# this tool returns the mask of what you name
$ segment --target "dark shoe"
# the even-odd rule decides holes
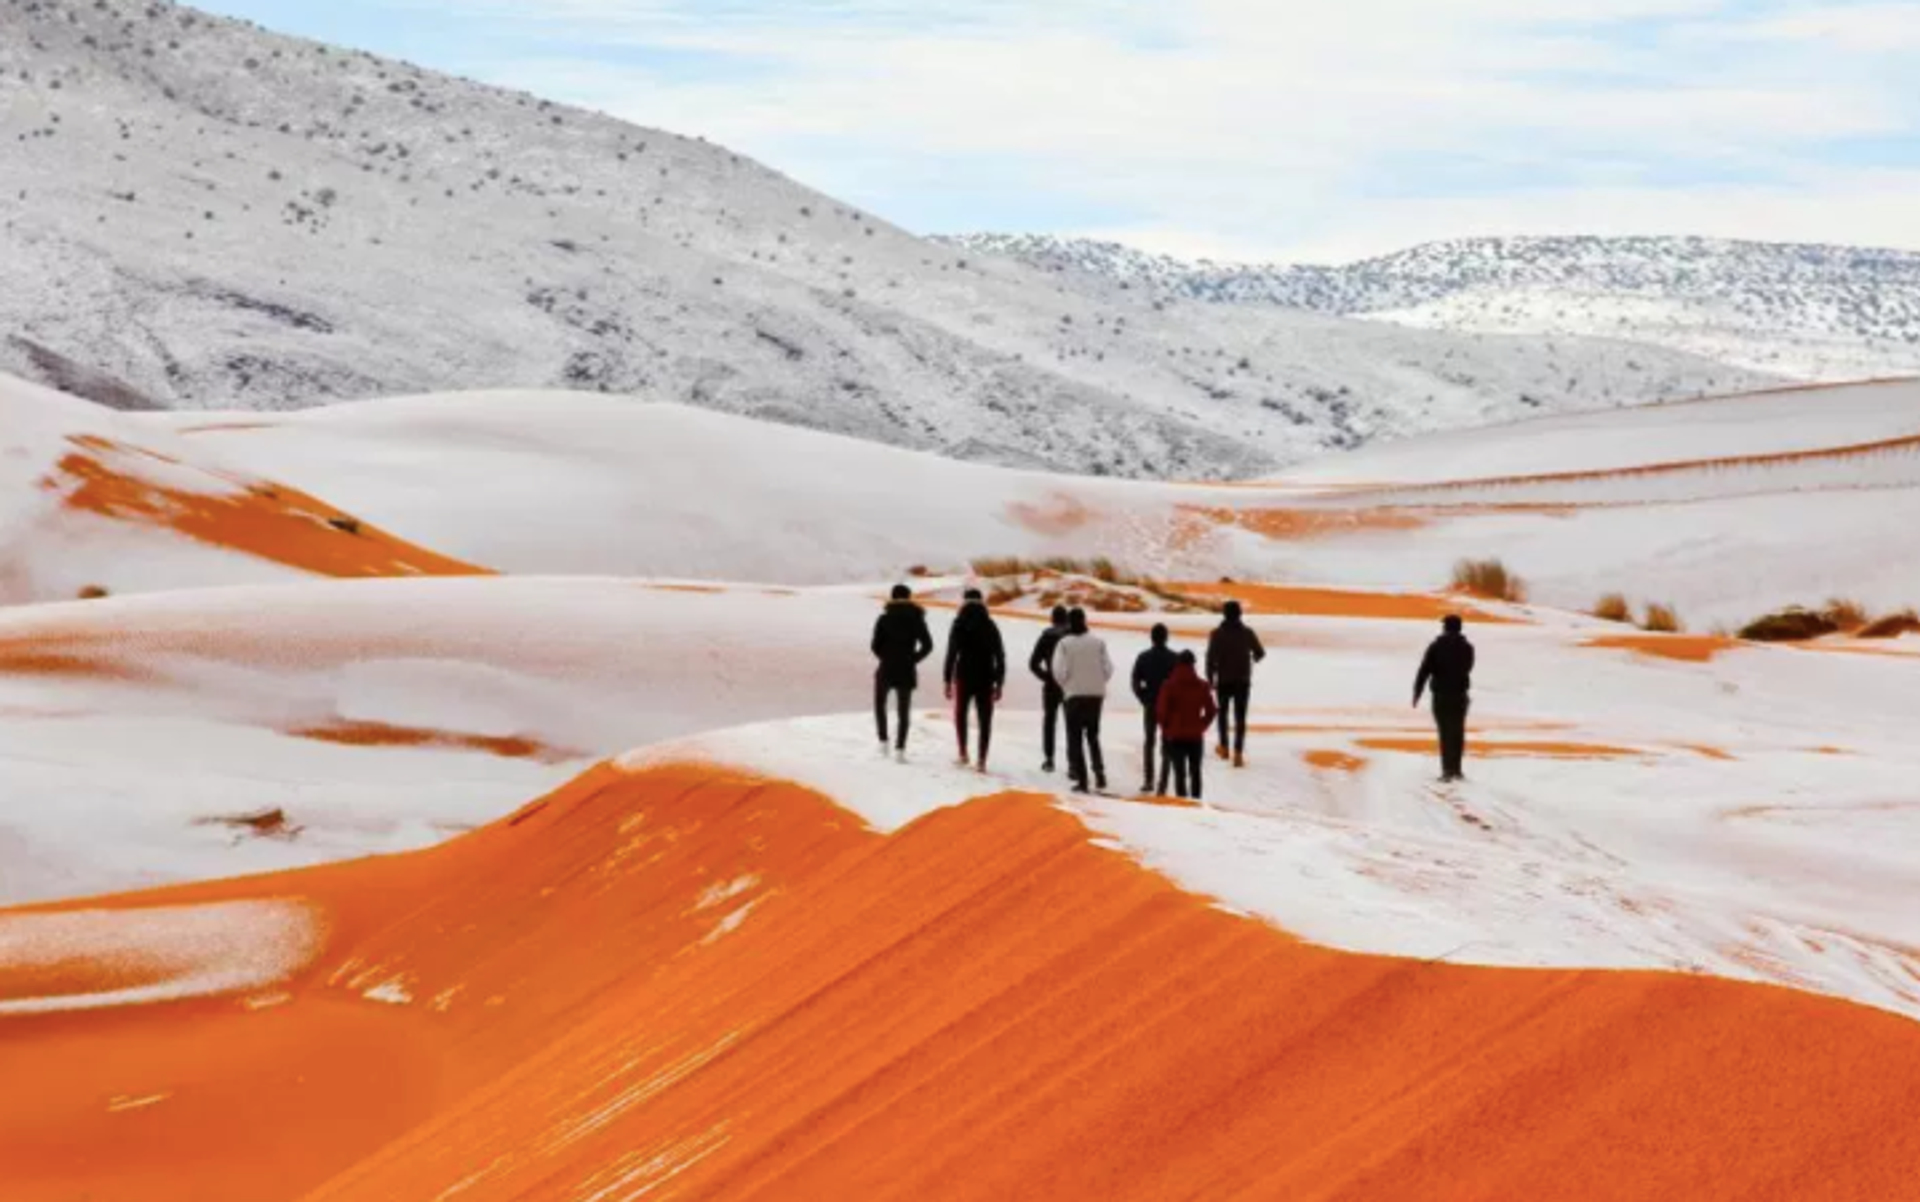
[[[1085,794],[1089,793],[1089,789],[1087,785],[1083,783],[1074,783],[1070,792],[1077,794]]]
[[[1096,777],[1095,783],[1097,791],[1105,793],[1108,789],[1108,781],[1103,777]]]
[[[1216,746],[1216,757],[1223,761],[1230,759],[1230,753],[1228,748],[1224,743]]]
[[[1155,791],[1154,786],[1152,781],[1148,781],[1140,787],[1139,792],[1144,795],[1152,795]]]
[[[1050,774],[1056,772],[1056,766],[1055,761],[1048,759],[1043,762],[1042,771]]]

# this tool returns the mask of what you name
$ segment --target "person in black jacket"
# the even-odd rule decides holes
[[[881,749],[885,752],[888,742],[887,700],[890,693],[897,697],[897,730],[894,748],[897,756],[904,759],[909,727],[911,697],[918,684],[918,664],[934,652],[935,645],[927,624],[925,611],[912,600],[911,590],[906,585],[896,585],[885,609],[875,623],[870,648],[877,662],[874,697],[875,718]]]
[[[1253,665],[1264,660],[1266,653],[1256,633],[1244,623],[1242,609],[1238,601],[1228,601],[1223,610],[1223,622],[1211,633],[1206,654],[1205,673],[1208,683],[1215,688],[1219,705],[1217,754],[1223,761],[1231,756],[1235,767],[1243,767]],[[1229,714],[1233,716],[1231,754],[1229,750]]]
[[[1068,632],[1069,612],[1065,606],[1056,606],[1051,613],[1051,625],[1038,637],[1029,661],[1030,671],[1042,684],[1043,722],[1042,736],[1043,754],[1043,771],[1055,772],[1057,731],[1064,698],[1063,692],[1053,678],[1052,661],[1054,652],[1059,642]]]
[[[968,765],[968,729],[970,708],[978,714],[979,750],[973,765],[978,772],[985,773],[991,740],[994,706],[1001,698],[1007,672],[1003,639],[978,589],[968,589],[950,630],[943,676],[947,698],[953,702],[960,766]]]
[[[1151,647],[1136,658],[1132,675],[1132,690],[1143,708],[1144,772],[1141,793],[1166,792],[1166,773],[1164,764],[1157,786],[1155,773],[1156,749],[1160,735],[1156,706],[1161,689],[1180,657],[1168,647],[1170,632],[1164,624],[1156,624],[1151,631]]]
[[[1471,677],[1475,662],[1475,649],[1462,633],[1463,621],[1458,615],[1450,615],[1443,620],[1444,631],[1426,650],[1415,681],[1413,703],[1418,708],[1423,693],[1431,688],[1433,713],[1440,742],[1443,782],[1462,781]]]

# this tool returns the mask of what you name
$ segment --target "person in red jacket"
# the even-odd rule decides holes
[[[1206,736],[1218,711],[1212,688],[1199,675],[1196,669],[1197,658],[1192,651],[1184,651],[1160,690],[1156,702],[1156,716],[1163,734],[1163,755],[1172,772],[1176,797],[1199,800],[1202,795],[1202,768]]]

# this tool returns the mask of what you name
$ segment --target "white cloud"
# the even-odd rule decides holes
[[[513,30],[512,44],[544,43],[544,58],[504,55],[482,69],[490,78],[600,107],[643,123],[712,137],[908,224],[1125,228],[1165,245],[1377,250],[1445,234],[1568,228],[1665,230],[1920,245],[1920,218],[1905,215],[1887,188],[1920,168],[1920,92],[1898,47],[1920,47],[1920,3],[1805,4],[1747,0],[1190,0],[1185,3],[840,0],[812,5],[699,5],[690,0],[550,0],[537,7],[467,0]],[[942,202],[960,180],[985,203],[972,222]],[[668,69],[661,57],[699,55],[700,71]]]

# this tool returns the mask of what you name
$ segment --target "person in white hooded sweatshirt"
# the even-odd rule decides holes
[[[1115,670],[1104,641],[1090,633],[1085,612],[1077,608],[1069,614],[1069,633],[1059,641],[1053,655],[1052,676],[1064,694],[1069,769],[1075,792],[1088,792],[1090,763],[1094,785],[1103,792],[1107,787],[1100,737],[1101,718],[1106,692]]]

